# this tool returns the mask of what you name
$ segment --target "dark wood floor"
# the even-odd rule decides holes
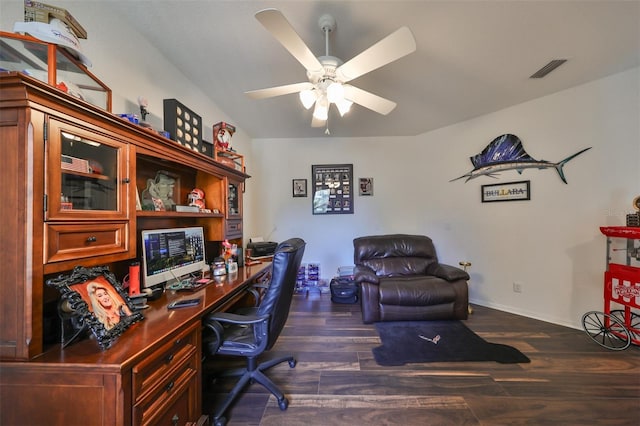
[[[359,305],[332,305],[328,294],[309,296],[295,295],[287,324],[272,352],[277,355],[293,353],[299,362],[293,370],[285,363],[269,369],[269,375],[287,395],[291,405],[281,412],[275,399],[258,385],[250,385],[228,415],[229,426],[250,425],[404,425],[640,425],[640,347],[633,346],[624,351],[613,351],[600,347],[589,339],[584,332],[478,306],[465,324],[487,341],[515,346],[533,361],[528,364],[502,364],[490,362],[436,363],[414,364],[397,367],[382,367],[376,364],[370,349],[381,344],[374,326],[362,324]],[[206,409],[222,396],[226,383],[219,382],[204,389],[203,403]]]

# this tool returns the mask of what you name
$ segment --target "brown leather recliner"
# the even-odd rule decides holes
[[[468,319],[468,273],[459,268],[439,263],[432,240],[427,236],[396,234],[392,235],[366,236],[354,239],[354,279],[361,287],[361,304],[364,323],[383,321],[418,320]]]

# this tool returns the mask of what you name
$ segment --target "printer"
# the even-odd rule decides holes
[[[256,242],[252,241],[247,244],[247,249],[251,249],[252,253],[251,257],[255,258],[260,257],[264,257],[273,256],[278,243],[274,242],[256,241]]]

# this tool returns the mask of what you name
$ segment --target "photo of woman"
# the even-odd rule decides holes
[[[119,323],[121,318],[130,316],[132,312],[117,293],[108,285],[103,284],[98,281],[92,281],[87,284],[87,291],[90,302],[90,308],[101,323],[109,330]]]
[[[64,348],[77,339],[84,337],[84,330],[90,330],[102,349],[107,349],[132,325],[144,319],[143,314],[135,309],[126,292],[108,267],[100,266],[89,268],[78,266],[69,274],[61,275],[47,281],[47,285],[58,289],[61,295],[60,306],[64,306],[63,319],[68,327],[63,327],[62,343]]]

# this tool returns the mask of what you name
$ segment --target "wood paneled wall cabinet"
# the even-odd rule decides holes
[[[242,239],[242,187],[249,176],[242,170],[227,166],[161,136],[152,130],[136,125],[86,101],[78,99],[41,81],[16,72],[0,73],[0,145],[3,157],[0,172],[2,187],[0,219],[3,260],[0,264],[0,378],[1,400],[5,397],[13,371],[41,371],[41,377],[29,376],[55,386],[69,385],[88,390],[68,399],[72,405],[94,404],[90,389],[119,393],[123,388],[137,390],[116,395],[118,412],[104,412],[101,424],[146,424],[148,405],[158,401],[155,389],[148,389],[138,381],[145,368],[135,356],[107,365],[101,363],[100,354],[90,354],[91,363],[84,365],[77,358],[71,366],[62,361],[50,366],[35,361],[45,359],[51,351],[58,351],[63,359],[65,353],[52,338],[58,331],[48,319],[47,307],[56,302],[57,292],[45,286],[46,279],[80,266],[109,265],[121,280],[129,263],[138,256],[140,231],[144,229],[200,225],[205,227],[207,240],[217,242],[230,238]],[[196,186],[206,193],[206,206],[218,213],[137,210],[136,201],[149,179],[162,169],[176,176],[174,198],[177,204],[187,204],[187,195]],[[181,341],[176,365],[170,367],[175,379],[172,384],[185,391],[180,394],[190,401],[195,398],[191,372],[199,369],[198,332],[194,329],[183,329],[184,334],[164,338]],[[121,409],[136,406],[130,419]],[[34,399],[32,409],[39,410],[38,402]],[[122,373],[126,371],[140,371],[130,376]],[[46,400],[48,391],[43,390],[42,398]]]

